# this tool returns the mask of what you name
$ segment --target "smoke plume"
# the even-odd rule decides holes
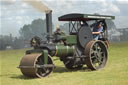
[[[24,2],[29,4],[33,6],[33,7],[37,9],[41,12],[50,13],[48,12],[53,11],[47,7],[44,3],[41,2],[43,1],[37,0],[23,0]]]

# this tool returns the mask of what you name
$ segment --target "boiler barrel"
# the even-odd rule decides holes
[[[73,56],[73,51],[74,53],[75,47],[73,46],[68,46],[60,45],[56,45],[56,51],[55,56],[62,57],[69,56]]]

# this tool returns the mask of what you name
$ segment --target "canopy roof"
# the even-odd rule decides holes
[[[67,14],[59,17],[58,20],[61,21],[76,21],[89,20],[100,20],[111,19],[109,20],[115,19],[115,16],[104,15],[92,14],[83,14],[77,13],[73,13],[71,14]]]

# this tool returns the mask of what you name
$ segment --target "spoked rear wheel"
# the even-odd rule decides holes
[[[106,65],[108,57],[107,48],[105,44],[103,43],[105,42],[99,41],[90,41],[85,48],[85,55],[87,56],[86,59],[86,64],[88,67],[89,68],[92,70],[97,70],[102,68]]]

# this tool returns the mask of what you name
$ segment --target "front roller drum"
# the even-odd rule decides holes
[[[28,54],[23,57],[20,63],[19,67],[21,71],[23,74],[24,75],[30,77],[39,77],[39,78],[48,76],[53,70],[54,68],[54,66],[51,58],[49,54],[48,57],[48,64],[44,64],[44,58],[42,54],[38,53],[34,54]]]
[[[106,64],[108,59],[108,55],[107,48],[104,42],[99,40],[97,41],[91,40],[93,41],[91,41],[86,45],[85,49],[86,63],[86,64],[88,67],[89,68],[92,70],[97,70],[103,68]]]

